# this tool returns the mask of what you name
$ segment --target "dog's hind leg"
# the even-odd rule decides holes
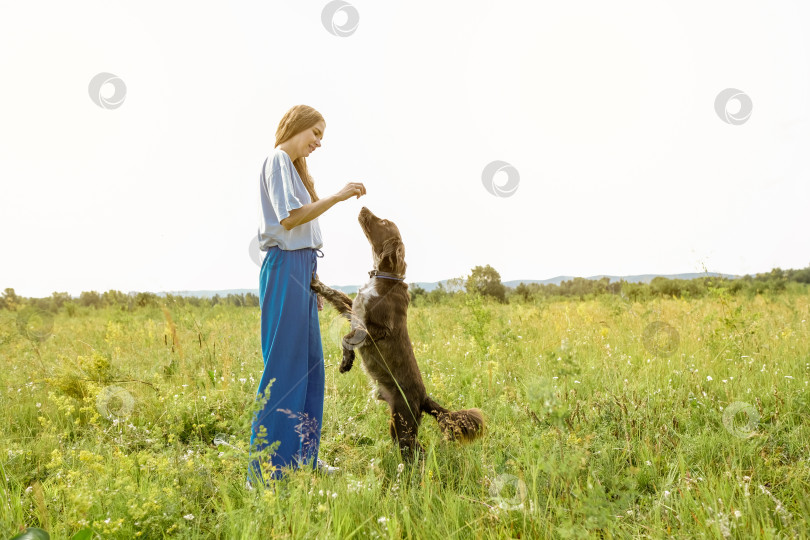
[[[391,408],[390,431],[393,440],[397,442],[400,448],[401,454],[404,460],[412,461],[415,456],[417,449],[423,457],[424,455],[424,449],[418,441],[417,436],[421,411],[409,408],[407,402],[403,399],[399,398],[395,398]]]

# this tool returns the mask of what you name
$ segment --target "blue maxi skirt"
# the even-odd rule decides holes
[[[317,306],[317,295],[310,288],[310,282],[317,270],[317,257],[324,256],[320,250],[309,248],[285,251],[274,245],[267,251],[260,270],[261,337],[264,369],[257,393],[257,399],[264,397],[265,391],[269,390],[269,399],[253,418],[251,434],[251,453],[259,451],[279,440],[280,444],[273,455],[261,459],[266,472],[275,480],[284,476],[281,467],[315,466],[317,462],[323,414],[325,379],[324,361]],[[251,482],[264,482],[267,474],[263,474],[259,458],[250,458],[248,477]]]

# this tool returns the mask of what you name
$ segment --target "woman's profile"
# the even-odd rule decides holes
[[[318,460],[324,401],[324,364],[318,312],[322,307],[322,299],[310,290],[310,282],[317,270],[317,257],[323,257],[321,232],[317,218],[337,203],[367,193],[362,183],[349,183],[338,192],[322,199],[318,197],[305,158],[320,147],[326,126],[322,115],[312,107],[297,104],[284,114],[276,130],[274,152],[265,160],[260,177],[260,216],[258,232],[260,250],[266,252],[260,271],[261,340],[264,368],[256,397],[267,397],[266,402],[253,418],[250,441],[252,454],[278,441],[278,446],[268,460],[251,457],[248,475],[248,487],[254,482],[266,482],[267,475],[276,480],[284,475],[282,468],[317,467],[331,472],[336,469]]]

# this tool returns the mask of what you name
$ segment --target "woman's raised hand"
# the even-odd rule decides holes
[[[339,201],[344,201],[353,196],[359,197],[366,194],[366,189],[362,183],[348,183],[345,187],[340,190],[336,195]]]

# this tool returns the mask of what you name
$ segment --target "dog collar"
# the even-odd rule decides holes
[[[376,270],[369,271],[369,276],[372,278],[376,277],[395,280],[398,281],[404,281],[405,275],[401,276],[394,274],[380,271],[375,269]]]

